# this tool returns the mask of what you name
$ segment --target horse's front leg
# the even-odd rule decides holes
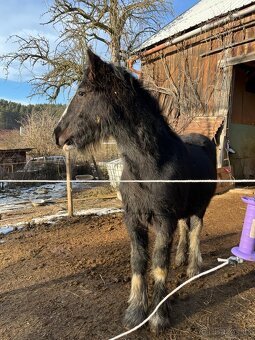
[[[152,271],[154,279],[154,288],[151,309],[151,312],[167,294],[166,283],[168,273],[170,257],[170,248],[171,248],[174,230],[176,229],[177,224],[177,220],[173,220],[169,221],[162,221],[156,225],[156,235],[155,244],[152,263]],[[158,334],[170,325],[169,318],[169,301],[165,301],[151,319],[150,322],[150,327],[152,331]]]
[[[132,273],[131,286],[131,290],[129,300],[129,305],[126,311],[124,319],[124,324],[127,328],[131,328],[137,325],[143,321],[147,317],[148,301],[147,292],[146,275],[148,255],[147,253],[148,243],[148,227],[142,224],[136,216],[131,214],[126,214],[125,221],[127,226],[131,241],[131,265]]]

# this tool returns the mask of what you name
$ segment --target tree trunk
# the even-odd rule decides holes
[[[111,0],[110,3],[110,25],[112,29],[111,40],[110,48],[111,50],[111,61],[116,64],[120,64],[121,59],[120,52],[120,30],[119,15],[119,11],[118,0]]]

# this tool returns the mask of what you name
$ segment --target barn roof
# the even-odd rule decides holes
[[[240,9],[253,3],[255,3],[255,0],[200,0],[197,4],[179,16],[154,35],[144,42],[136,51],[142,50],[158,43],[170,37],[172,37],[191,30],[198,26],[214,19],[227,15],[227,14]]]

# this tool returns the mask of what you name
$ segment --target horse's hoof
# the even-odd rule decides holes
[[[187,272],[187,277],[190,278],[191,278],[199,274],[200,272],[200,267],[196,266],[192,266],[194,267],[188,267]]]
[[[186,257],[183,255],[177,255],[175,259],[175,268],[177,268],[185,265],[186,263]]]
[[[156,334],[159,334],[165,330],[170,327],[170,315],[171,305],[169,300],[166,300],[160,307],[157,311],[151,318],[149,321],[151,331]],[[157,302],[151,306],[151,309],[152,311],[156,308]]]
[[[126,311],[124,316],[123,323],[124,327],[127,329],[131,329],[143,322],[146,319],[147,315],[147,314],[143,307],[137,307],[129,306]]]
[[[150,328],[151,332],[156,333],[154,334],[158,335],[163,332],[167,329],[170,328],[170,321],[169,316],[161,316],[157,313],[149,320]]]

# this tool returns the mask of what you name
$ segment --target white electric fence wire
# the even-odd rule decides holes
[[[118,339],[127,335],[135,331],[141,327],[150,320],[155,313],[156,313],[159,308],[167,299],[178,291],[183,287],[189,283],[201,277],[220,269],[233,262],[233,257],[228,258],[230,259],[218,259],[218,261],[222,262],[224,262],[219,265],[215,267],[201,273],[189,279],[176,288],[165,297],[156,307],[153,311],[143,322],[131,329],[121,334],[109,339],[109,340],[113,340]],[[239,258],[238,260],[236,257],[236,263],[238,263]]]
[[[231,180],[233,179],[227,180],[211,180],[199,179],[197,180],[121,180],[117,182],[120,183],[255,183],[255,179],[248,179],[250,180],[245,179]],[[0,179],[1,184],[2,183],[66,183],[66,180],[10,180]],[[110,183],[113,181],[109,180],[71,180],[72,183]]]

